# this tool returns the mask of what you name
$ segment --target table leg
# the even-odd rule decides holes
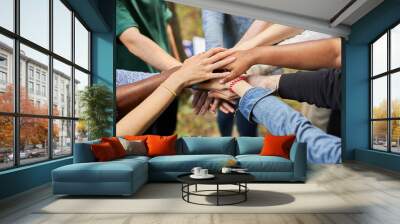
[[[217,184],[217,206],[219,206],[219,184]]]
[[[197,192],[198,191],[197,184],[195,184],[195,192]]]
[[[247,183],[245,183],[245,201],[247,201],[247,194],[248,190],[247,187]]]

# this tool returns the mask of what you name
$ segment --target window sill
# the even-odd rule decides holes
[[[71,159],[74,157],[72,156],[66,156],[68,157],[63,157],[58,159],[54,159],[46,161],[36,163],[22,166],[21,167],[11,168],[6,170],[0,171],[0,176],[3,175],[7,174],[21,171],[37,167],[39,167],[44,165],[48,165],[54,163],[60,162]]]
[[[358,161],[366,163],[372,165],[395,171],[399,172],[400,170],[400,166],[397,164],[400,164],[400,154],[386,152],[368,149],[356,149],[355,152],[355,160]]]

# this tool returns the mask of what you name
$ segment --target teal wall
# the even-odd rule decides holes
[[[373,41],[377,36],[384,32],[395,23],[400,22],[400,0],[385,0],[384,2],[357,22],[352,27],[351,35],[344,45],[344,75],[343,84],[344,88],[343,95],[343,132],[342,138],[343,142],[343,159],[357,160],[390,169],[398,169],[400,161],[398,156],[390,155],[392,159],[388,159],[387,155],[382,156],[382,153],[369,150],[370,133],[369,114],[370,97],[369,96],[369,43]],[[397,160],[397,164],[392,162]]]
[[[92,70],[93,74],[92,81],[94,83],[98,83],[103,84],[110,88],[114,97],[115,97],[115,72],[114,63],[115,53],[114,49],[115,43],[115,1],[113,0],[103,1],[105,0],[99,0],[97,6],[106,23],[109,28],[105,31],[102,30],[92,33]],[[115,116],[111,118],[114,121],[112,122],[113,126],[109,128],[111,135],[115,135]],[[115,106],[113,108],[115,114]],[[115,99],[113,103],[115,104]]]
[[[91,67],[92,71],[92,82],[106,84],[115,94],[114,87],[114,51],[113,47],[114,43],[115,9],[115,0],[66,0],[79,15],[92,32],[92,36],[91,40],[92,46],[92,63]],[[49,161],[42,163],[22,167],[0,172],[0,199],[16,194],[47,183],[51,180],[51,171],[56,168],[62,166],[72,163],[72,157]],[[114,131],[114,127],[110,127],[110,132]]]

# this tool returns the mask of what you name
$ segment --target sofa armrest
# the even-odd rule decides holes
[[[87,142],[77,143],[74,144],[73,163],[78,163],[95,162],[96,160],[91,150],[91,145],[94,144],[101,142],[99,141],[91,141]]]
[[[303,143],[295,142],[292,146],[290,153],[290,159],[293,163],[294,169],[293,173],[293,177],[295,181],[304,181],[306,180],[307,166],[307,147],[306,143]]]

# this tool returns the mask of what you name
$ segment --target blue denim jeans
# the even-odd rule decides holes
[[[218,126],[221,136],[232,136],[233,126],[235,122],[240,136],[242,136],[254,137],[258,136],[258,131],[257,124],[248,121],[240,112],[236,113],[230,113],[226,114],[219,110],[218,109],[217,116],[217,122]]]
[[[254,121],[263,125],[274,135],[296,135],[297,141],[307,143],[307,156],[308,162],[315,163],[341,163],[341,139],[337,137],[327,134],[320,129],[312,125],[311,122],[299,113],[276,97],[271,95],[272,90],[256,87],[248,90],[239,102],[239,111],[250,121]]]

